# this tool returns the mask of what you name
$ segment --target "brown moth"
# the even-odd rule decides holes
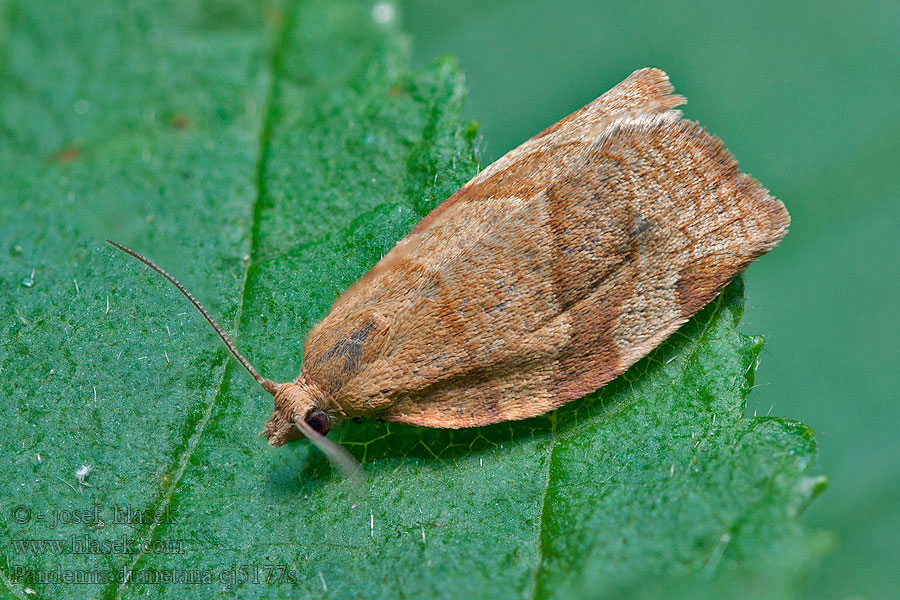
[[[507,153],[438,206],[333,305],[330,312],[307,336],[301,374],[292,382],[278,383],[262,378],[237,351],[212,318],[175,279],[133,251],[114,244],[168,277],[202,312],[241,363],[274,398],[275,410],[262,432],[274,447],[305,435],[341,466],[349,466],[347,454],[324,438],[334,422],[356,417],[440,428],[472,427],[542,415],[607,383],[661,343],[707,303],[751,261],[775,247],[786,232],[790,220],[784,205],[739,169],[720,141],[673,109],[686,101],[674,93],[664,71],[643,68],[597,99]]]

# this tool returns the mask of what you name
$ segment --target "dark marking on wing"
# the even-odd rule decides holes
[[[350,335],[347,339],[339,341],[323,354],[321,361],[328,361],[333,360],[339,357],[343,357],[344,361],[344,370],[348,372],[352,371],[358,363],[362,353],[362,345],[377,326],[376,322],[370,321],[361,328]]]

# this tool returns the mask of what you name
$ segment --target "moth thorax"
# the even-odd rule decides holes
[[[277,384],[274,396],[275,407],[271,417],[260,434],[265,435],[271,445],[277,447],[294,440],[304,437],[295,424],[295,420],[300,419],[306,421],[312,415],[327,410],[332,403],[330,397],[314,383],[309,380],[303,374],[294,382]]]

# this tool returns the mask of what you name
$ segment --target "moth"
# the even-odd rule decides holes
[[[306,339],[302,369],[296,380],[278,384],[259,375],[195,298],[173,277],[139,254],[111,241],[167,278],[201,311],[237,359],[274,399],[275,409],[261,433],[274,447],[305,436],[344,469],[353,472],[353,461],[343,449],[324,438],[335,423],[352,418],[373,419],[437,428],[474,427],[541,415],[603,386],[663,342],[755,259],[775,247],[787,231],[790,219],[784,205],[739,168],[722,143],[675,109],[686,100],[675,93],[664,71],[642,68],[586,106],[539,133],[489,166],[437,207],[338,300]]]

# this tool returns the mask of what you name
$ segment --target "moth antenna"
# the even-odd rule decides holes
[[[247,360],[241,354],[218,323],[191,293],[174,277],[146,257],[127,247],[114,241],[107,239],[106,242],[140,261],[164,277],[178,289],[196,308],[213,328],[223,341],[228,349],[240,363],[263,388],[274,396],[277,384],[269,379],[263,378]]]
[[[357,487],[362,487],[364,483],[364,476],[360,465],[347,450],[318,433],[305,421],[300,418],[295,418],[294,423],[311,443],[322,452],[339,471]]]

